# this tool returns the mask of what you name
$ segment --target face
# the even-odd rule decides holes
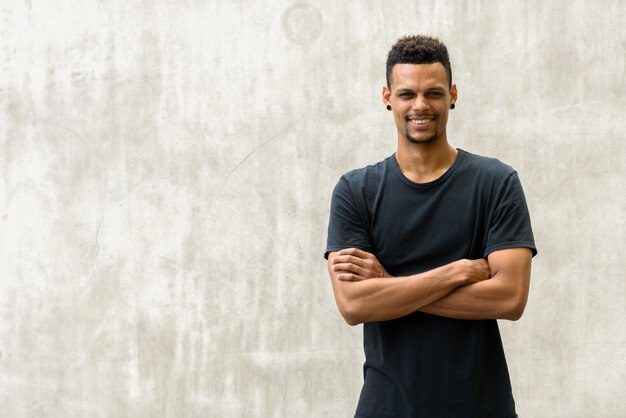
[[[392,70],[391,90],[387,86],[383,86],[383,101],[391,106],[399,137],[404,137],[408,141],[415,144],[421,144],[430,143],[442,138],[446,139],[446,125],[450,106],[457,98],[456,85],[449,88],[445,69],[441,63],[433,63],[431,64],[396,64]]]

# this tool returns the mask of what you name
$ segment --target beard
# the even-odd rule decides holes
[[[408,129],[405,133],[405,137],[406,137],[408,141],[414,144],[425,144],[434,142],[436,140],[438,136],[438,135],[436,131],[432,136],[422,139],[418,139],[409,134]]]

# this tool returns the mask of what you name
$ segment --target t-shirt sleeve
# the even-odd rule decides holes
[[[518,176],[516,172],[512,172],[505,180],[498,197],[495,209],[489,225],[486,247],[484,257],[495,251],[512,248],[528,248],[532,250],[532,254],[534,257],[537,253],[532,230],[530,217],[524,193]]]
[[[323,257],[328,258],[328,253],[347,248],[358,248],[365,251],[372,252],[372,248],[370,235],[368,231],[364,204],[358,205],[353,194],[348,181],[342,176],[334,189],[332,196],[331,203],[329,220],[327,246]]]

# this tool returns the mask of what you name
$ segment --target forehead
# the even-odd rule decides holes
[[[446,72],[444,67],[440,62],[425,64],[396,64],[392,69],[392,89],[405,88],[420,88],[441,87],[448,88],[448,84]]]

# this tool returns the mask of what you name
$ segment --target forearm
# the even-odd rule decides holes
[[[361,281],[343,282],[333,278],[334,292],[339,310],[346,321],[351,325],[368,322],[390,320],[413,313],[445,296],[455,289],[468,283],[462,275],[456,274],[454,266],[448,265],[416,275],[392,278],[375,278]]]
[[[502,284],[496,277],[489,280],[460,287],[420,309],[423,312],[458,319],[502,319],[517,320],[521,315],[525,306],[526,297],[521,297],[519,293]]]
[[[424,312],[442,316],[460,319],[501,319],[516,320],[520,318],[524,310],[528,298],[531,264],[531,253],[529,249],[522,248],[499,251],[490,255],[489,260],[493,275],[491,279],[460,287],[449,293],[445,296],[419,309]]]

